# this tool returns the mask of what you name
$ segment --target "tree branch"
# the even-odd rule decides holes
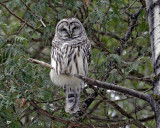
[[[141,81],[151,84],[153,83],[153,79],[148,77],[137,77],[131,76],[127,76],[126,79],[138,81]]]
[[[80,127],[87,128],[91,128],[92,126],[91,125],[83,124],[76,122],[72,121],[74,122],[69,121],[59,118],[56,117],[51,115],[52,114],[50,114],[45,110],[44,110],[37,106],[37,105],[33,100],[31,101],[30,102],[30,103],[39,114],[44,115],[49,118],[56,121],[60,122],[64,124],[69,124],[71,126]]]
[[[28,58],[27,60],[33,63],[40,64],[41,66],[53,69],[53,67],[49,64],[42,61],[37,60],[32,58]]]
[[[57,13],[58,13],[57,9],[52,5],[50,0],[48,0],[48,3],[47,3],[50,8],[52,8],[52,10],[56,12]]]
[[[98,80],[89,78],[81,75],[74,75],[77,77],[81,79],[85,82],[90,85],[94,85],[99,87],[102,88],[116,91],[122,93],[135,97],[139,98],[140,99],[144,100],[150,103],[151,98],[150,97],[148,94],[141,92],[135,90],[120,86],[115,84],[103,82]],[[28,61],[33,62],[37,64],[39,64],[44,67],[47,67],[53,69],[53,67],[49,64],[42,61],[41,61],[34,59],[31,58],[27,59]]]
[[[25,22],[22,26],[16,33],[17,36],[23,29],[28,21],[26,22],[25,20]]]
[[[129,26],[128,29],[123,37],[121,38],[122,42],[124,42],[128,41],[131,36],[132,32],[135,27],[136,26],[138,17],[140,13],[143,8],[143,5],[138,11],[137,13],[133,15],[134,14],[129,14],[127,11],[126,13],[130,15],[132,20],[132,21]]]
[[[0,1],[0,3],[8,12],[19,20],[24,23],[26,23],[27,27],[28,26],[34,30],[42,34],[44,33],[39,30],[35,28],[24,20],[24,19],[21,18],[11,11],[4,3]]]
[[[145,0],[140,0],[141,3],[145,8],[146,6]]]
[[[93,41],[101,48],[108,54],[111,54],[111,52],[106,48],[104,44],[99,41],[99,38],[96,38],[96,37],[95,33],[91,33],[93,34]]]
[[[138,121],[139,120],[134,119],[134,117],[130,114],[121,108],[118,104],[113,101],[109,99],[105,96],[102,94],[104,93],[100,94],[100,95],[103,99],[107,101],[107,103],[109,103],[111,105],[118,111],[123,115],[129,118],[133,119],[134,122],[132,123],[134,124],[140,128],[145,128],[145,126]],[[93,87],[96,89],[93,89],[97,92],[98,91],[97,88]]]
[[[86,111],[88,108],[98,95],[98,93],[97,92],[93,92],[82,104],[80,108],[80,112],[79,110],[75,115],[76,118],[78,118],[84,115]]]
[[[88,84],[93,85],[95,85],[101,88],[112,90],[126,94],[133,96],[146,101],[150,103],[150,96],[148,94],[141,92],[131,89],[124,87],[114,84],[110,83],[102,82],[98,80],[89,78],[81,75],[76,75],[77,77],[81,79]]]

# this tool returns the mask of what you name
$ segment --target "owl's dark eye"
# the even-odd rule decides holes
[[[78,27],[74,27],[73,30],[78,29],[80,28]]]
[[[66,31],[64,32],[68,31],[64,28],[62,28],[61,31]]]
[[[72,31],[73,33],[79,29],[79,27],[75,26],[77,27],[73,27]]]

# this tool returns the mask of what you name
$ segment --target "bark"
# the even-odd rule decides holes
[[[150,36],[152,51],[152,59],[154,71],[155,76],[154,85],[153,97],[151,103],[153,110],[155,111],[156,119],[157,128],[160,128],[160,76],[159,78],[160,70],[160,0],[146,0],[146,5],[148,14],[149,26],[150,32]]]

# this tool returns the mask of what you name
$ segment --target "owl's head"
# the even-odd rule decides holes
[[[63,39],[70,39],[68,40],[73,39],[80,37],[84,34],[85,34],[85,30],[82,24],[78,19],[74,18],[66,18],[68,19],[63,19],[60,21],[58,23],[56,27],[56,34]]]

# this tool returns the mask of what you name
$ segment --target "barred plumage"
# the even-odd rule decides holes
[[[54,68],[54,70],[51,70],[50,75],[52,82],[56,85],[61,86],[65,89],[66,95],[66,102],[65,111],[70,113],[74,113],[78,111],[79,109],[79,104],[80,94],[84,85],[84,82],[76,77],[74,77],[74,75],[79,74],[86,76],[88,75],[88,68],[90,61],[90,55],[91,46],[89,41],[86,35],[85,29],[84,28],[80,21],[74,18],[69,18],[71,19],[64,19],[62,20],[57,24],[56,31],[54,38],[52,42],[51,55],[51,64]],[[73,37],[68,34],[72,33]]]

